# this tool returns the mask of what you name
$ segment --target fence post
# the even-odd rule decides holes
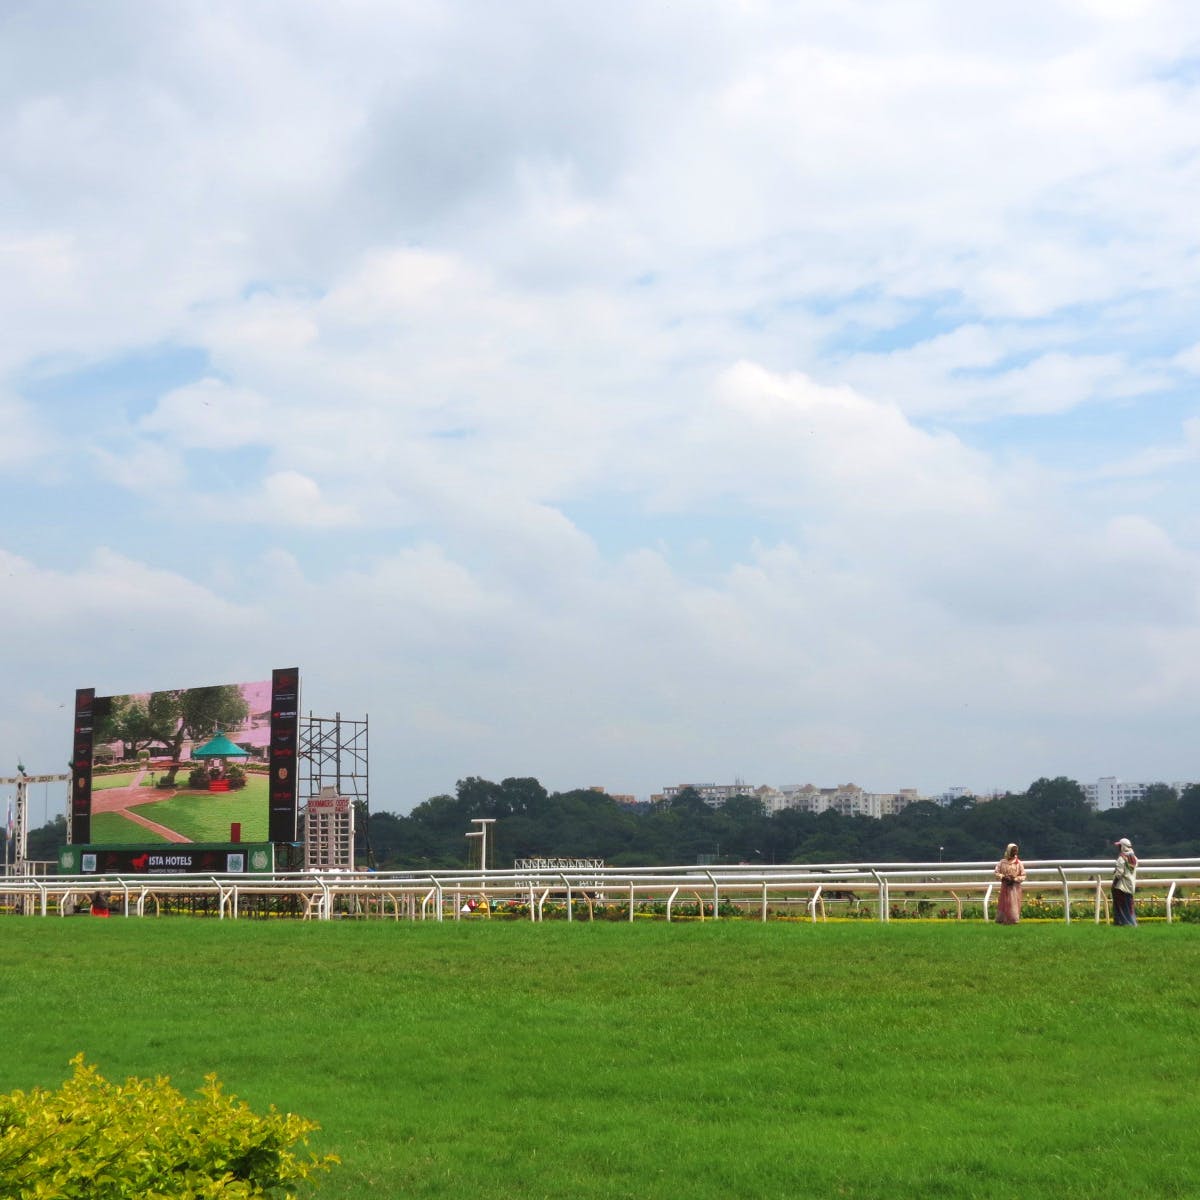
[[[873,876],[876,881],[878,889],[879,919],[882,923],[889,923],[890,917],[888,910],[890,900],[886,882],[874,868],[868,868],[869,873]]]
[[[1060,865],[1057,869],[1063,884],[1064,904],[1064,923],[1069,924],[1071,919],[1070,910],[1070,899],[1069,886],[1064,869]]]
[[[437,895],[437,915],[436,920],[440,922],[444,921],[444,898],[442,885],[435,877],[431,876],[430,877]]]

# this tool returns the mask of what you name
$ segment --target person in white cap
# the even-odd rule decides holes
[[[1131,842],[1128,838],[1122,838],[1114,844],[1118,847],[1118,856],[1115,864],[1112,889],[1113,924],[1134,926],[1137,924],[1134,906],[1137,860]]]

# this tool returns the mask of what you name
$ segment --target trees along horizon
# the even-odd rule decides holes
[[[983,861],[998,859],[1008,841],[1017,841],[1025,859],[1105,858],[1118,837],[1129,836],[1142,856],[1200,856],[1200,785],[1191,785],[1181,796],[1165,783],[1148,789],[1146,797],[1116,810],[1093,812],[1079,783],[1063,776],[1037,779],[1024,793],[1010,793],[982,803],[966,796],[945,807],[924,800],[881,819],[783,810],[768,816],[757,796],[736,796],[714,809],[689,787],[659,804],[630,806],[588,788],[549,794],[534,778],[507,779],[497,783],[473,777],[459,781],[455,794],[432,797],[406,815],[372,814],[372,841],[379,865],[461,868],[468,860],[466,833],[473,818],[494,818],[491,862],[498,867],[524,857],[597,857],[614,866],[650,866],[705,861],[760,863],[860,861]]]
[[[1130,837],[1142,857],[1200,857],[1200,785],[1191,785],[1180,794],[1167,784],[1154,784],[1142,798],[1117,809],[1093,812],[1079,783],[1062,776],[1035,780],[1024,793],[1010,793],[982,803],[964,797],[945,807],[922,800],[889,817],[875,818],[784,810],[767,816],[758,797],[735,796],[712,808],[692,789],[685,788],[668,802],[631,806],[588,788],[550,793],[533,777],[514,777],[495,782],[472,776],[459,781],[454,794],[431,796],[405,815],[376,811],[369,816],[369,840],[375,867],[461,869],[470,862],[468,833],[474,818],[492,818],[489,864],[500,869],[526,857],[600,858],[612,866],[657,866],[710,861],[751,864],[925,861],[987,861],[999,858],[1008,842],[1017,841],[1024,859],[1106,858],[1118,837]],[[65,840],[65,819],[61,817],[29,835],[31,859],[54,859]]]

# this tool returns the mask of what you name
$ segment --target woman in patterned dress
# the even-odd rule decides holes
[[[1000,895],[997,903],[996,924],[1016,924],[1020,920],[1022,900],[1022,886],[1026,878],[1025,869],[1018,855],[1018,847],[1014,842],[1007,845],[1003,857],[995,868],[995,875],[1000,881]]]

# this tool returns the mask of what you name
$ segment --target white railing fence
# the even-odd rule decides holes
[[[536,921],[561,914],[567,921],[642,917],[720,919],[727,916],[824,920],[832,914],[878,920],[934,915],[990,921],[997,883],[992,862],[933,863],[701,866],[466,871],[294,872],[271,875],[62,876],[46,874],[10,876],[0,880],[0,912],[65,916],[87,910],[94,892],[104,893],[116,914],[128,917],[197,910],[221,919],[267,913],[321,920],[350,916],[418,920],[461,920],[502,915]],[[1106,919],[1112,859],[1026,862],[1025,907],[1068,922],[1083,909],[1096,923]],[[1200,905],[1200,859],[1141,859],[1138,870],[1138,908],[1173,921],[1181,903]]]

